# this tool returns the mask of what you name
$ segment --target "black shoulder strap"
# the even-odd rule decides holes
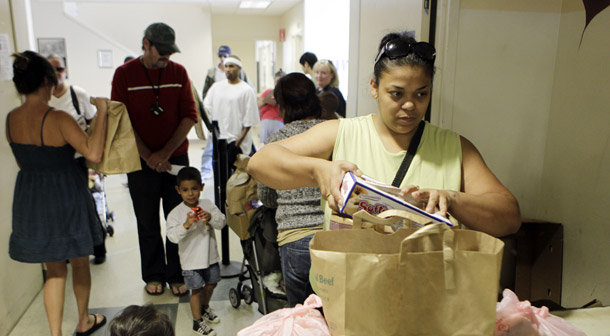
[[[49,107],[49,108],[45,113],[42,119],[41,126],[40,134],[41,146],[44,146],[43,133],[43,129],[46,118],[48,114],[52,109],[53,111],[53,107]]]
[[[78,115],[81,115],[81,110],[80,112],[78,100],[75,92],[71,84],[70,86],[70,91],[73,105]]]
[[[422,120],[419,124],[417,129],[410,143],[404,158],[402,162],[392,183],[392,186],[399,187],[402,182],[417,151],[425,126],[425,122]]]

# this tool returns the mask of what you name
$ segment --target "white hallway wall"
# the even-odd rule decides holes
[[[280,42],[279,47],[282,51],[282,59],[280,63],[283,64],[283,70],[287,72],[302,72],[302,69],[298,61],[304,50],[303,42],[304,16],[304,3],[299,3],[282,16],[280,24],[281,28],[285,29],[286,39],[284,42]]]
[[[377,113],[377,102],[371,97],[369,82],[373,75],[374,60],[377,54],[377,49],[382,37],[388,33],[397,31],[412,30],[416,31],[416,39],[422,39],[420,35],[422,22],[422,1],[414,0],[359,0],[350,2],[350,6],[360,6],[357,10],[351,10],[352,14],[351,20],[359,20],[359,25],[352,28],[350,39],[355,43],[359,43],[356,48],[350,47],[351,52],[349,56],[351,64],[355,58],[358,64],[349,66],[353,69],[350,73],[350,100],[347,113],[348,116],[359,116]],[[422,38],[427,41],[427,37]]]
[[[42,285],[42,269],[40,264],[30,264],[22,263],[12,260],[8,254],[9,246],[9,238],[12,231],[12,210],[14,186],[19,169],[8,142],[3,137],[0,141],[0,158],[2,174],[0,176],[0,224],[0,288],[0,335],[7,335],[36,296]],[[8,0],[0,0],[0,34],[5,34],[8,38],[9,53],[16,52],[16,39],[13,35],[20,35],[24,40],[23,44],[27,46],[29,38],[27,33],[22,35],[13,31],[13,27],[17,26],[17,21],[25,23],[25,7],[13,6],[18,15],[12,16]],[[0,128],[4,131],[7,114],[14,108],[21,104],[21,98],[18,94],[10,77],[0,79]]]
[[[519,200],[522,218],[534,218],[538,217],[541,178],[551,100],[560,15],[559,1],[540,11],[535,11],[528,7],[502,7],[498,5],[501,1],[480,5],[474,1],[461,1],[458,31],[457,52],[454,88],[448,88],[455,96],[452,106],[441,106],[441,109],[450,107],[452,114],[448,117],[442,110],[443,127],[451,128],[467,138],[475,144],[492,170],[510,189]],[[535,50],[535,52],[524,52],[524,50]]]
[[[537,212],[540,217],[564,224],[564,260],[562,301],[569,306],[579,306],[595,298],[599,299],[606,305],[610,304],[610,220],[607,209],[610,204],[610,120],[609,112],[610,100],[610,65],[610,7],[606,9],[593,19],[585,31],[585,14],[582,0],[563,0],[556,63],[544,160],[541,188],[540,207]]]
[[[317,56],[319,60],[327,59],[332,61],[337,71],[337,75],[339,82],[339,88],[346,100],[349,99],[348,83],[349,79],[348,71],[349,63],[349,40],[350,1],[346,0],[336,0],[332,1],[320,0],[304,0],[304,14],[305,22],[303,36],[303,45],[305,50],[312,52]],[[296,56],[300,58],[301,54]]]
[[[185,66],[191,79],[199,87],[203,83],[207,69],[212,62],[211,14],[200,5],[175,3],[167,4],[153,2],[147,3],[106,3],[98,2],[76,3],[76,17],[65,14],[63,3],[32,0],[32,11],[35,37],[62,37],[66,39],[67,56],[70,82],[85,88],[91,95],[110,96],[111,83],[115,68],[122,64],[124,57],[128,55],[137,56],[141,54],[141,42],[144,31],[149,24],[155,22],[166,22],[176,31],[176,41],[182,52],[171,56],[173,60]],[[113,50],[113,68],[99,68],[97,54],[100,49]]]
[[[205,70],[218,63],[217,52],[219,45],[229,45],[233,54],[238,55],[242,61],[243,68],[256,89],[257,77],[256,48],[254,43],[258,40],[270,40],[276,42],[276,63],[276,69],[281,68],[282,54],[282,49],[278,43],[280,26],[281,26],[281,17],[277,16],[245,15],[212,15],[211,25],[213,46],[211,50],[211,56],[213,56],[213,62],[206,65]],[[203,81],[199,84],[198,88],[203,89]],[[262,87],[261,91],[267,88]]]
[[[609,86],[610,68],[606,65],[610,55],[610,9],[605,9],[589,26],[580,45],[585,19],[584,7],[579,0],[505,1],[460,0],[459,4],[458,23],[449,27],[457,35],[454,68],[445,68],[438,62],[438,73],[445,77],[453,70],[453,82],[442,88],[440,107],[440,124],[469,138],[479,149],[488,165],[519,200],[523,217],[563,223],[564,229],[564,250],[562,304],[570,307],[579,306],[596,297],[605,303],[610,301],[610,256],[607,252],[610,222],[605,210],[610,202],[610,149],[610,124],[607,112],[610,105]]]

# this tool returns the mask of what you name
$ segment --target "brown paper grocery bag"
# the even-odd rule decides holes
[[[116,101],[109,101],[108,106],[106,139],[102,161],[98,163],[95,163],[87,160],[87,167],[105,175],[129,173],[134,171],[141,170],[140,156],[136,144],[135,137],[130,119],[126,108],[123,103]],[[97,124],[97,114],[91,123],[88,133],[91,135]]]
[[[353,218],[344,217],[337,214],[332,214],[330,219],[329,230],[360,228],[372,228],[381,233],[391,233],[402,227],[409,228],[418,228],[423,226],[432,222],[430,218],[418,215],[404,210],[396,209],[390,209],[376,215],[371,214],[365,210],[360,210],[353,214]]]
[[[495,309],[503,243],[499,240],[481,232],[465,230],[454,230],[443,224],[432,224],[419,229],[401,229],[392,234],[381,234],[371,230],[340,230],[317,232],[310,243],[312,285],[323,301],[325,317],[332,335],[493,335],[495,323]]]
[[[237,168],[228,180],[226,184],[226,201],[225,205],[226,219],[228,225],[237,235],[242,241],[251,238],[248,230],[251,218],[255,215],[256,209],[252,203],[258,203],[257,186],[257,181],[247,173],[246,169],[250,156],[239,154],[234,164]]]

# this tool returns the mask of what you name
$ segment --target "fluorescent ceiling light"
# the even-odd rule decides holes
[[[260,1],[242,0],[239,7],[241,8],[248,9],[264,9],[268,7],[270,5],[271,1]]]

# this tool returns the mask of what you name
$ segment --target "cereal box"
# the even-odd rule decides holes
[[[365,175],[359,177],[348,171],[344,176],[341,187],[341,192],[344,203],[340,208],[340,213],[349,217],[359,210],[363,209],[372,214],[378,214],[389,209],[396,209],[403,210],[428,218],[434,223],[444,223],[450,226],[454,226],[448,219],[441,216],[437,213],[433,214],[428,213],[414,205],[417,202],[409,196],[400,194],[400,189],[383,183]]]

